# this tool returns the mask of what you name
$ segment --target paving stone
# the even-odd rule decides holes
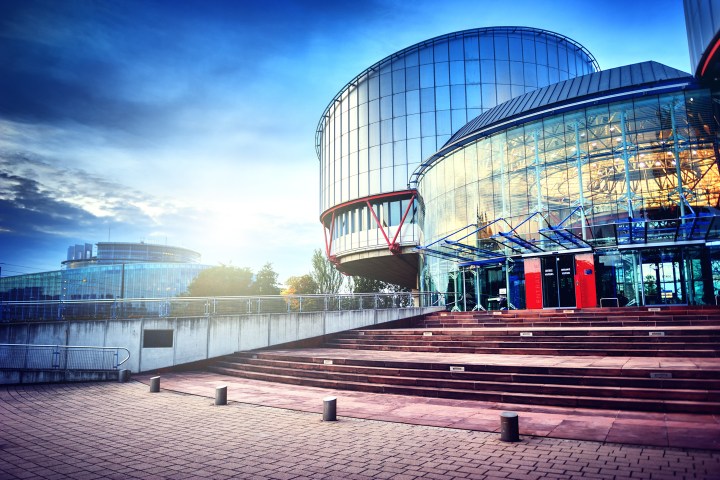
[[[720,478],[720,452],[710,450],[645,447],[619,444],[525,436],[520,443],[501,443],[496,433],[433,427],[343,417],[331,426],[318,420],[321,404],[315,413],[254,406],[236,401],[221,409],[213,406],[207,397],[183,394],[166,390],[150,395],[144,383],[120,383],[0,387],[0,477],[6,480],[21,478],[230,478],[291,480],[309,478],[335,478],[344,480],[378,478],[416,479],[489,478],[667,478]],[[56,436],[37,433],[52,430],[56,421],[62,430]],[[622,423],[628,430],[634,424]]]

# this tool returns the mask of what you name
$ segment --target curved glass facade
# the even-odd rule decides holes
[[[316,145],[320,163],[322,220],[334,240],[335,255],[357,248],[387,246],[387,239],[377,231],[379,225],[397,226],[408,210],[407,222],[416,222],[415,215],[404,206],[412,197],[407,186],[409,176],[425,157],[430,156],[469,120],[500,103],[513,97],[549,84],[595,71],[597,67],[595,60],[581,45],[561,35],[541,30],[516,27],[500,27],[470,30],[438,37],[407,48],[377,63],[359,75],[338,93],[324,113],[317,128]],[[417,243],[414,231],[400,236],[400,243]],[[348,237],[358,233],[362,238]],[[357,200],[370,199],[370,204]]]
[[[4,277],[0,278],[0,302],[70,301],[77,300],[147,299],[175,297],[185,294],[189,285],[201,271],[210,267],[197,263],[201,255],[191,250],[171,246],[140,243],[110,242],[99,242],[96,256],[92,256],[92,244],[79,245],[68,249],[69,259],[63,262],[63,270]],[[0,311],[0,321],[12,321],[34,315],[36,320],[44,319],[57,320],[57,309],[36,310],[31,307],[13,307],[5,304]],[[42,315],[52,315],[46,319]]]
[[[562,114],[547,113],[484,136],[451,150],[419,175],[418,189],[424,210],[422,243],[428,248],[423,258],[421,289],[464,293],[465,306],[491,308],[493,299],[504,298],[514,307],[582,306],[579,296],[563,304],[561,286],[563,272],[569,278],[568,289],[593,277],[584,302],[594,307],[602,298],[618,304],[714,303],[714,292],[720,288],[720,253],[711,240],[720,236],[720,176],[714,142],[718,131],[711,92],[702,88],[652,95],[643,92],[622,101],[589,101]],[[525,305],[531,294],[525,282],[529,269],[538,274],[538,296],[542,293],[542,302]],[[562,267],[563,254],[584,254],[585,267],[573,261]],[[545,297],[550,289],[558,299]],[[547,276],[555,283],[546,286]]]

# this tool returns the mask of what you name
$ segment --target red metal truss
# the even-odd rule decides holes
[[[325,224],[324,220],[329,213],[331,216],[331,221],[329,229],[324,227],[326,254],[329,260],[337,265],[339,262],[336,256],[331,254],[332,248],[333,236],[336,214],[340,208],[346,208],[355,204],[365,203],[370,211],[387,244],[389,250],[392,254],[397,255],[401,253],[401,247],[397,240],[403,227],[409,213],[413,206],[414,201],[417,195],[417,191],[409,190],[402,192],[395,192],[388,194],[383,194],[341,204],[326,212],[321,216],[321,220],[324,226]],[[400,195],[411,195],[409,203],[398,226],[395,236],[391,241],[388,235],[391,226],[388,226],[388,233],[379,219],[371,202],[380,199],[391,197],[396,198]],[[330,233],[330,238],[328,242],[328,230]]]

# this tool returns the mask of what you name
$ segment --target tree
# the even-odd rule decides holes
[[[191,283],[188,287],[188,295],[195,297],[222,296],[241,296],[251,294],[251,286],[253,273],[251,269],[243,267],[243,268],[222,265],[203,270]]]
[[[406,287],[365,277],[355,276],[351,278],[351,289],[353,293],[393,293],[410,291]]]
[[[299,294],[314,294],[318,292],[318,285],[310,274],[306,274],[299,276],[294,276],[287,279],[287,288],[283,293],[288,295]]]
[[[280,289],[277,284],[277,280],[278,274],[274,271],[270,262],[267,262],[257,274],[254,282],[252,286],[252,293],[256,295],[277,295],[280,293]]]
[[[331,294],[338,293],[344,281],[343,274],[337,270],[333,264],[329,260],[318,248],[313,252],[312,263],[312,271],[311,276],[318,286],[318,293],[327,294]]]
[[[357,276],[353,276],[351,279],[352,286],[351,289],[353,293],[376,293],[381,291],[383,287],[384,283],[378,280],[372,279],[365,277]]]

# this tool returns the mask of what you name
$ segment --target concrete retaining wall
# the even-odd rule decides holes
[[[204,317],[135,319],[14,324],[0,324],[0,343],[121,347],[127,348],[130,352],[130,360],[121,367],[137,373],[199,361],[240,351],[263,348],[420,315],[441,309],[437,307],[411,307],[398,309],[251,315],[236,315]],[[149,330],[161,331],[171,338],[171,345],[158,347],[145,345],[143,332]]]

